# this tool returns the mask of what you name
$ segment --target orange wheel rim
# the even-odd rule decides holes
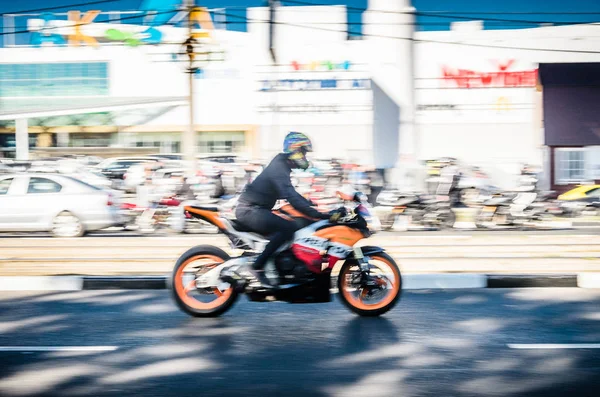
[[[398,269],[386,259],[378,256],[373,256],[372,259],[385,263],[387,268],[391,270],[394,276],[392,280],[388,280],[392,287],[388,290],[388,294],[379,302],[371,304],[365,302],[365,300],[368,296],[368,290],[364,287],[357,295],[357,296],[347,289],[346,280],[347,276],[351,273],[350,269],[355,266],[345,267],[339,277],[342,277],[343,283],[340,293],[341,292],[346,300],[353,306],[362,310],[375,310],[380,309],[391,303],[398,294],[401,286],[401,278]]]
[[[190,258],[183,263],[178,269],[174,278],[174,288],[176,293],[185,304],[195,309],[204,310],[214,310],[226,302],[233,292],[233,287],[230,287],[222,291],[215,287],[212,291],[216,298],[209,302],[202,302],[190,294],[196,290],[195,283],[196,277],[192,280],[185,283],[183,279],[185,273],[185,269],[193,262],[203,260],[207,260],[213,266],[224,262],[223,259],[213,255],[198,255]]]

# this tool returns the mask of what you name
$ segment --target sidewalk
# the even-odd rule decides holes
[[[425,236],[380,235],[366,240],[362,244],[382,246],[396,259],[404,274],[459,273],[494,274],[573,274],[587,272],[600,272],[600,236],[586,235],[524,235],[517,234],[501,236]],[[0,276],[90,275],[95,276],[126,275],[164,275],[169,274],[177,258],[190,247],[205,244],[216,245],[233,254],[223,236],[149,238],[145,237],[111,238],[94,237],[77,239],[32,238],[22,239],[0,239]]]

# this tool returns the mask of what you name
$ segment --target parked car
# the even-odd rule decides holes
[[[598,208],[600,205],[600,185],[582,185],[568,191],[558,196],[558,200],[557,203],[565,216],[574,217],[585,215],[594,215],[598,213]]]
[[[559,200],[564,201],[582,201],[589,202],[600,201],[600,185],[583,185],[577,187],[562,194],[558,198]]]
[[[118,158],[108,159],[99,164],[97,167],[103,175],[109,179],[114,180],[122,180],[124,175],[131,166],[142,163],[147,162],[157,162],[161,160],[157,158],[147,157],[129,157],[127,158]]]
[[[54,236],[61,237],[78,237],[89,231],[102,229],[120,224],[119,204],[115,195],[109,191],[88,184],[70,176],[54,174],[21,173],[21,174],[0,175],[0,231],[9,232],[51,231]]]
[[[158,154],[152,154],[149,156],[154,157],[169,160],[179,160],[179,161],[184,159],[184,157],[182,154],[172,153],[160,153]]]
[[[160,162],[150,161],[132,165],[126,172],[123,177],[122,189],[127,192],[136,192],[137,187],[143,184],[147,177],[147,173],[150,172],[152,176],[163,169],[180,168],[182,162],[173,160],[165,160]]]

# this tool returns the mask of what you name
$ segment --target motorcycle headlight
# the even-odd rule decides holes
[[[381,231],[381,223],[378,216],[372,212],[368,206],[362,204],[357,207],[356,213],[366,220],[368,229],[372,232]]]

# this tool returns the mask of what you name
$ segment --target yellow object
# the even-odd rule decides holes
[[[582,186],[579,186],[571,190],[564,193],[557,198],[560,200],[566,200],[564,201],[577,200],[582,199],[587,197],[586,194],[588,192],[595,189],[600,188],[600,185],[586,185]]]
[[[68,14],[69,21],[74,22],[73,26],[74,32],[73,34],[69,34],[69,44],[72,46],[79,46],[81,42],[85,42],[89,45],[96,47],[98,46],[98,42],[94,37],[88,36],[82,33],[81,28],[83,25],[87,25],[93,22],[94,19],[100,14],[100,10],[93,10],[89,11],[82,17],[80,11],[69,11]]]
[[[196,7],[191,11],[189,16],[190,22],[193,26],[197,25],[204,31],[192,33],[192,37],[197,39],[200,38],[211,38],[211,32],[214,31],[214,25],[210,14],[206,8],[202,7]]]

